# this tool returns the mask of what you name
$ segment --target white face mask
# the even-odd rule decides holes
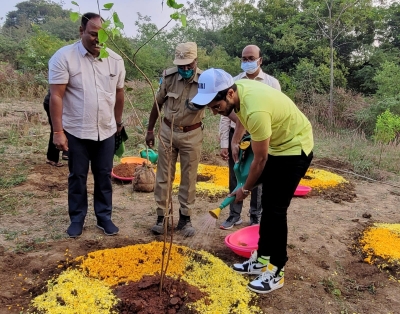
[[[260,59],[259,57],[258,59],[251,62],[241,62],[241,69],[247,73],[248,74],[253,74],[257,71],[259,67],[258,62]]]

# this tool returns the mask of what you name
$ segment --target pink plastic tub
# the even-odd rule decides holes
[[[294,196],[304,196],[308,194],[312,189],[311,188],[306,186],[298,185],[294,194]]]
[[[250,257],[252,252],[258,248],[259,230],[259,225],[252,226],[246,227],[226,236],[225,240],[225,244],[235,253],[241,256],[246,257]]]

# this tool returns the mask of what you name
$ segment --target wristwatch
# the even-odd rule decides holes
[[[123,126],[123,122],[124,123],[121,119],[121,122],[116,122],[116,125],[119,127]]]
[[[249,190],[247,190],[242,187],[242,190],[243,194],[247,196],[251,194],[251,191]]]

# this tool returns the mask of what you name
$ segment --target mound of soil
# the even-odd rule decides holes
[[[136,167],[140,165],[141,164],[131,163],[121,163],[113,168],[113,173],[118,176],[120,177],[129,178],[133,177]]]
[[[320,189],[322,190],[313,189],[310,194],[310,196],[319,196],[323,198],[324,199],[329,200],[335,203],[340,203],[343,201],[349,202],[353,202],[354,200],[357,196],[355,192],[355,188],[354,184],[350,183],[344,183],[335,187],[331,187],[328,189]]]
[[[186,307],[186,304],[194,302],[206,296],[206,294],[202,292],[196,287],[190,285],[184,281],[179,279],[178,280],[167,277],[164,280],[164,286],[160,296],[159,290],[160,284],[160,274],[153,276],[145,276],[139,281],[116,287],[114,291],[117,297],[121,300],[116,307],[117,312],[123,314],[134,313],[147,314],[166,313],[170,314],[181,313],[199,313]]]

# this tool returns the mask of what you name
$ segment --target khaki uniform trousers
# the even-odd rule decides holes
[[[191,216],[191,207],[195,201],[197,176],[197,171],[201,153],[201,148],[203,137],[203,131],[201,126],[197,129],[184,133],[178,129],[174,128],[172,140],[171,173],[171,185],[174,180],[177,160],[179,153],[181,172],[181,178],[178,195],[178,200],[180,204],[180,208],[182,215]],[[161,125],[160,135],[167,149],[166,151],[161,141],[158,146],[158,152],[159,156],[158,160],[156,176],[155,193],[155,200],[158,206],[157,211],[157,216],[164,216],[167,208],[168,174],[168,159],[167,155],[170,150],[171,129],[163,122]]]

